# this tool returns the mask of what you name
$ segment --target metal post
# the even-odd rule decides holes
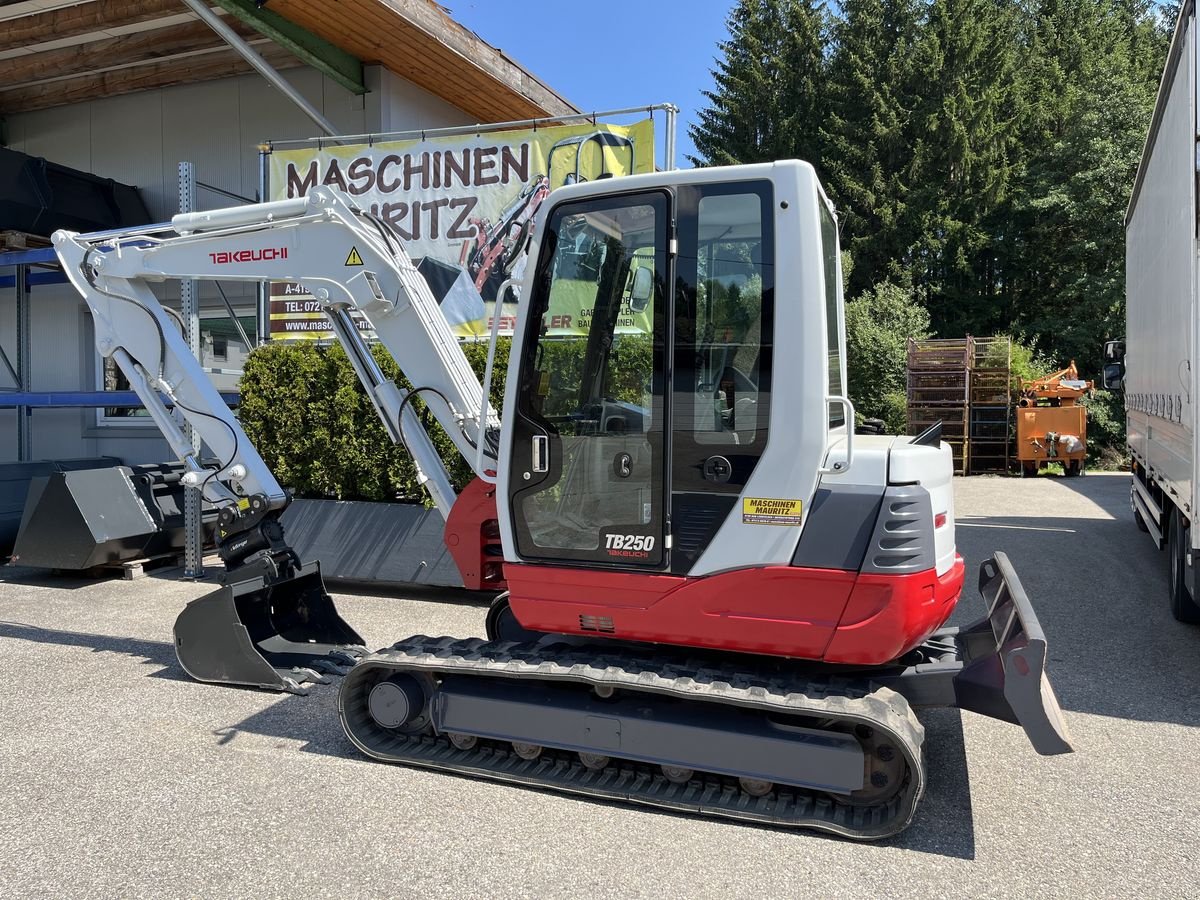
[[[269,326],[270,292],[270,282],[259,282],[256,286],[256,346],[264,344],[270,339]],[[270,149],[269,145],[262,145],[259,149],[259,192],[258,203],[266,203],[271,199],[269,193],[269,158]]]
[[[666,113],[665,163],[667,171],[676,169],[676,133],[678,108],[672,104],[666,104]]]
[[[31,375],[32,357],[30,294],[28,279],[28,266],[19,264],[15,269],[16,311],[16,334],[18,391],[32,391]],[[32,461],[32,407],[20,406],[16,408],[18,435],[18,461],[25,462]]]
[[[199,578],[203,575],[202,519],[202,493],[197,487],[184,487],[185,577]],[[186,337],[189,349],[199,360],[200,354],[199,301],[196,280],[183,279],[180,283],[181,315],[186,327]],[[195,168],[190,162],[180,162],[178,169],[178,189],[179,213],[195,212]],[[186,439],[198,454],[201,448],[201,440],[191,424],[185,424],[183,430]]]

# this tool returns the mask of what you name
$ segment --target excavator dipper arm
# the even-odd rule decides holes
[[[108,254],[99,252],[86,238],[58,232],[54,242],[67,277],[83,296],[93,317],[96,345],[101,354],[114,360],[179,459],[187,466],[184,483],[201,489],[206,499],[218,507],[236,505],[240,498],[258,495],[276,509],[286,502],[285,494],[255,449],[184,341],[178,321],[174,320],[141,278],[107,273]],[[179,414],[190,423],[220,462],[216,469],[203,463],[164,399],[171,400]]]

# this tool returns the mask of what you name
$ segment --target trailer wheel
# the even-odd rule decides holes
[[[1135,505],[1133,511],[1133,515],[1136,526],[1142,533],[1148,533],[1149,529],[1140,511]]]
[[[1170,608],[1173,616],[1176,620],[1191,624],[1200,624],[1200,605],[1193,599],[1186,586],[1187,569],[1186,556],[1190,542],[1189,537],[1190,528],[1185,525],[1181,514],[1178,509],[1173,509],[1169,523],[1168,544]]]

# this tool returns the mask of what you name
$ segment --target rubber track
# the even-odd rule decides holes
[[[905,699],[894,691],[859,680],[828,679],[817,682],[789,678],[776,668],[736,668],[668,653],[641,653],[603,648],[415,636],[363,659],[344,680],[339,696],[339,713],[348,737],[366,754],[376,759],[613,800],[632,802],[676,811],[793,828],[815,829],[858,840],[878,840],[898,833],[910,823],[926,782],[921,753],[924,731]],[[732,780],[699,772],[682,786],[668,781],[655,766],[615,759],[603,771],[585,769],[574,753],[548,749],[535,760],[520,759],[507,743],[481,740],[472,750],[458,750],[444,736],[428,734],[408,736],[378,726],[367,711],[367,697],[374,684],[400,671],[581,683],[810,717],[837,723],[865,724],[888,733],[907,759],[908,775],[904,789],[882,804],[864,806],[843,801],[831,795],[784,786],[759,799],[740,790]]]

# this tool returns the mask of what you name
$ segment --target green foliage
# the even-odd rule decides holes
[[[843,245],[861,265],[846,271],[846,296],[856,295],[884,278],[900,274],[902,252],[908,247],[906,216],[910,177],[909,125],[917,97],[913,53],[919,34],[920,5],[913,0],[845,0],[832,29],[827,84],[830,112],[820,125],[822,142],[822,172],[840,209]]]
[[[1104,469],[1115,469],[1127,467],[1128,459],[1125,443],[1125,418],[1124,399],[1121,394],[1097,389],[1090,398],[1086,398],[1083,402],[1087,409],[1087,463],[1090,467]]]
[[[1059,369],[1052,361],[1039,351],[1033,342],[1016,335],[1010,335],[1011,343],[1010,369],[1012,390],[1015,397],[1021,391],[1023,382],[1039,379]],[[997,358],[985,361],[982,365],[990,367],[1003,367],[1003,361]]]
[[[710,105],[699,111],[699,124],[688,129],[700,156],[690,158],[693,164],[723,165],[767,161],[797,156],[812,160],[820,159],[819,133],[813,124],[823,121],[827,106],[822,87],[825,71],[823,52],[827,20],[824,4],[810,0],[741,0],[731,11],[727,20],[730,38],[719,45],[722,56],[713,72],[716,90],[703,92]]]
[[[325,348],[306,343],[271,343],[254,350],[245,362],[239,414],[244,430],[277,478],[299,496],[361,500],[426,502],[425,490],[416,482],[415,465],[405,449],[392,444],[340,346]],[[472,470],[418,398],[412,405],[422,417],[457,489],[464,486],[472,479]],[[497,410],[502,402],[510,342],[504,338],[498,342],[491,396]],[[387,352],[378,345],[371,350],[384,373],[405,389],[411,388]],[[463,352],[481,379],[486,359],[487,343],[464,343]]]
[[[886,422],[891,433],[905,433],[907,343],[909,339],[924,339],[930,336],[930,318],[928,312],[912,298],[912,293],[885,281],[848,302],[845,308],[849,393],[858,414],[865,418],[880,418]]]
[[[846,0],[828,7],[809,1],[738,0],[729,16],[730,40],[720,43],[713,91],[693,133],[701,165],[798,157],[812,161],[839,208],[841,242],[855,263],[844,270],[846,296],[859,297],[887,282],[901,287],[929,312],[932,332],[941,337],[1016,332],[1026,336],[1057,369],[1075,359],[1083,378],[1098,377],[1101,343],[1124,334],[1124,213],[1152,111],[1175,13],[1147,0],[1033,0],[1021,4],[987,0]],[[861,402],[878,414],[890,389],[878,388]]]

